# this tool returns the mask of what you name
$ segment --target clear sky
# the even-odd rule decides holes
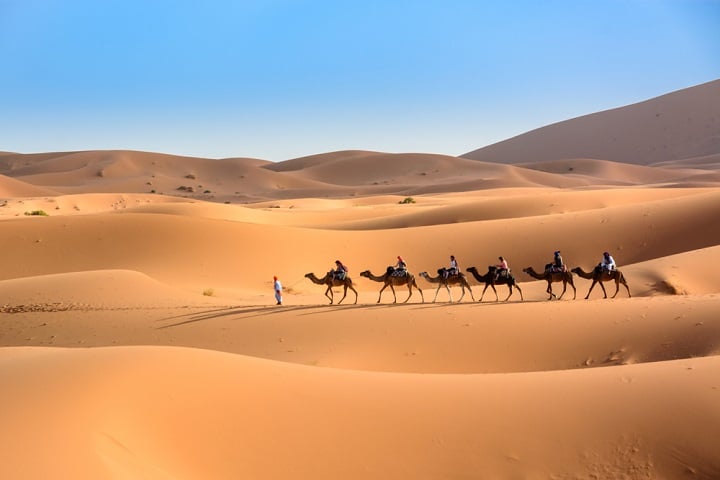
[[[209,157],[253,157],[276,161],[312,154],[345,149],[438,153],[458,155],[550,123],[631,103],[720,78],[720,0],[549,0],[545,1],[417,0],[314,0],[0,0],[0,150],[22,152],[104,149],[130,149]]]

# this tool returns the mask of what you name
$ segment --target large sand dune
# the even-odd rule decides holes
[[[639,103],[588,115],[546,126],[465,154],[464,158],[505,163],[520,163],[578,158],[604,159],[627,163],[646,165],[720,154],[720,79],[671,93]]]
[[[514,165],[422,153],[340,151],[274,163],[242,158],[216,160],[131,151],[0,154],[0,478],[98,478],[205,479],[280,478],[720,479],[720,151],[708,147],[716,134],[694,120],[670,135],[643,125],[622,148],[592,154],[593,143],[581,132],[609,118],[612,123],[636,126],[639,116],[662,107],[703,117],[702,96],[713,105],[718,82],[548,129],[566,141],[557,144],[587,146],[571,155],[528,141],[542,156],[494,158]],[[535,280],[522,269],[531,266],[540,271],[559,248],[568,266],[589,270],[610,250],[627,280],[601,288],[576,275],[561,300],[548,300],[547,282]],[[448,291],[418,276],[423,270],[431,276],[455,254],[463,270],[475,265],[483,274],[499,255],[507,257],[520,289],[485,287],[467,273],[471,289],[460,302],[450,302]],[[364,269],[379,275],[402,254],[421,290],[387,289],[359,275]],[[332,289],[333,304],[305,274],[323,275],[341,258],[359,294]],[[651,155],[633,145],[672,141],[674,155]],[[276,307],[271,285],[274,274],[284,285],[284,305]],[[458,301],[461,289],[452,287],[452,299]]]

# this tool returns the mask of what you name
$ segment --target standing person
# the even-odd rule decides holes
[[[335,261],[336,268],[333,273],[334,277],[339,280],[344,280],[347,274],[348,270],[346,266],[339,260]]]
[[[407,265],[405,261],[403,260],[401,256],[397,256],[397,262],[395,266],[395,272],[396,270],[398,276],[404,276],[407,272]]]
[[[503,256],[499,256],[498,258],[500,262],[496,265],[495,281],[497,281],[500,277],[505,275],[509,272],[509,268],[508,263],[504,258]]]
[[[277,302],[276,305],[282,305],[282,286],[277,276],[273,277],[274,282],[274,286],[273,284],[275,298]]]
[[[599,265],[600,270],[604,272],[606,271],[608,272],[616,270],[616,264],[614,258],[607,251],[603,253],[602,259]]]

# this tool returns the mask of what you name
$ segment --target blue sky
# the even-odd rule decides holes
[[[22,152],[104,149],[133,149],[206,157],[253,157],[276,161],[342,149],[440,153],[458,155],[550,123],[635,102],[720,78],[720,0],[475,1],[465,0],[411,1],[181,0],[0,0],[0,150]]]

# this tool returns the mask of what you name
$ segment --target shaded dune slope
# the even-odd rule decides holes
[[[716,154],[720,152],[720,79],[704,84],[670,93],[659,97],[635,104],[571,119],[534,130],[495,144],[466,153],[462,157],[478,160],[506,163],[521,163],[578,158],[604,159],[620,162],[646,165]]]

